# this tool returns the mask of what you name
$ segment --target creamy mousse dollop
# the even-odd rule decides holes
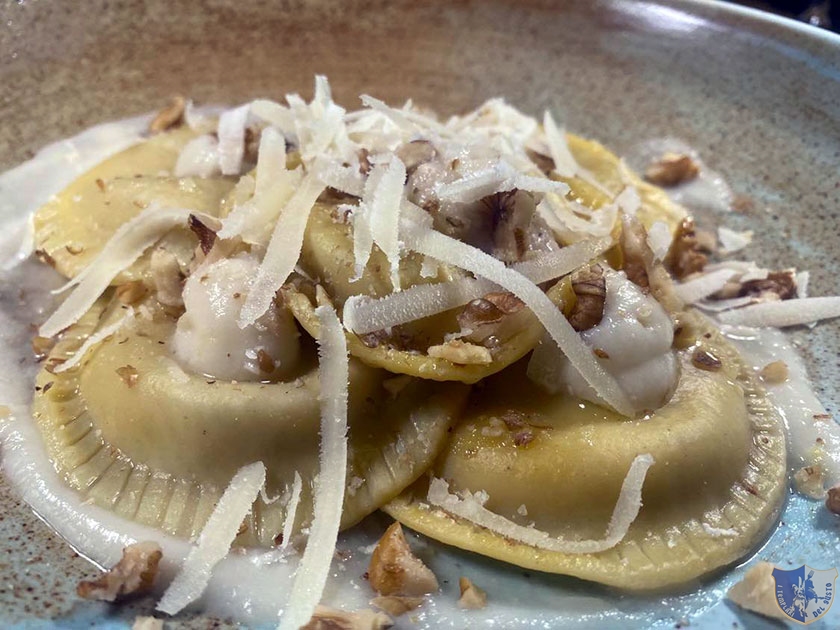
[[[174,356],[186,370],[221,379],[243,381],[277,380],[289,375],[298,365],[300,350],[299,333],[292,316],[287,310],[271,308],[254,324],[241,328],[238,323],[239,312],[254,281],[259,264],[257,258],[248,254],[241,254],[231,258],[222,259],[196,270],[185,282],[183,292],[185,312],[178,320],[173,337]]]

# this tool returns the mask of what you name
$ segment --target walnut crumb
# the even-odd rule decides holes
[[[130,595],[143,593],[150,590],[154,582],[162,555],[161,547],[155,542],[147,541],[133,544],[124,548],[122,557],[116,565],[95,580],[89,581],[81,581],[77,587],[77,593],[82,598],[112,602]]]
[[[399,522],[395,522],[388,528],[379,541],[372,555],[368,572],[370,585],[379,595],[421,596],[438,590],[439,586],[435,576],[422,561],[413,554],[406,540]]]
[[[160,133],[180,125],[183,121],[184,114],[186,107],[186,99],[180,96],[175,96],[167,106],[160,110],[150,124],[149,129],[150,133]]]
[[[787,364],[784,361],[778,360],[767,364],[760,370],[759,375],[762,381],[772,384],[777,384],[785,382],[788,378],[789,372]]]
[[[492,356],[489,350],[485,347],[465,342],[455,339],[439,345],[435,345],[428,348],[427,353],[429,357],[444,359],[459,365],[487,365],[492,363]]]
[[[645,179],[654,184],[669,187],[695,179],[699,174],[699,168],[689,155],[666,152],[660,159],[650,164],[645,172]]]
[[[129,364],[116,369],[116,373],[120,376],[121,380],[130,388],[134,387],[138,381],[139,375],[137,369]]]
[[[261,373],[268,374],[273,373],[276,368],[275,360],[262,348],[257,351],[257,359],[258,367]]]
[[[596,348],[592,351],[596,356],[600,358],[609,359],[610,355],[606,351],[601,348]]]
[[[802,467],[794,473],[793,477],[797,490],[804,495],[814,499],[823,499],[826,494],[824,485],[825,481],[823,468],[818,465]]]
[[[828,510],[833,513],[840,515],[840,484],[836,484],[827,490],[825,504]]]
[[[722,365],[721,361],[715,355],[708,351],[703,349],[697,349],[692,356],[692,364],[699,369],[707,371],[717,371],[721,369]]]
[[[459,584],[461,596],[458,601],[458,606],[463,609],[480,609],[485,607],[487,602],[487,597],[485,592],[476,586],[467,578],[462,576],[459,580]]]
[[[378,608],[395,617],[402,615],[415,609],[422,605],[425,601],[423,597],[389,596],[379,596],[371,599],[370,604]]]
[[[768,562],[759,562],[747,571],[743,578],[732,586],[727,593],[727,598],[741,608],[769,617],[789,620],[778,605],[775,596],[775,581],[772,574],[775,565]]]
[[[310,621],[300,630],[383,630],[393,626],[393,622],[390,617],[382,613],[367,609],[351,612],[318,605]]]

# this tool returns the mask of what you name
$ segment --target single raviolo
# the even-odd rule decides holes
[[[383,509],[406,526],[442,542],[531,569],[571,575],[627,589],[653,589],[688,581],[731,563],[750,551],[776,521],[786,487],[785,443],[781,422],[754,376],[731,345],[697,315],[681,313],[681,322],[694,330],[695,343],[679,353],[681,378],[669,402],[643,418],[625,418],[596,405],[567,396],[547,394],[529,380],[521,364],[482,383],[444,453],[433,466],[433,474],[450,482],[451,491],[486,492],[486,508],[516,523],[568,540],[597,540],[603,537],[623,481],[634,458],[645,452],[655,459],[644,482],[641,511],[625,537],[614,547],[596,554],[569,554],[532,547],[449,514],[425,501],[429,480],[424,478]],[[710,353],[721,361],[719,372],[697,368],[692,359],[696,352]]]
[[[41,208],[34,216],[35,240],[37,250],[64,276],[72,278],[89,265],[120,226],[127,222],[151,204],[191,210],[211,215],[219,214],[221,201],[228,196],[235,182],[232,178],[173,177],[172,173],[180,151],[196,134],[189,129],[184,128],[154,136],[115,155],[81,176]],[[158,245],[172,253],[184,269],[191,261],[196,240],[186,227],[165,235]],[[115,282],[149,277],[149,253],[118,275]]]
[[[282,531],[296,471],[303,482],[295,532],[308,523],[311,513],[311,481],[317,473],[319,418],[317,365],[312,347],[304,349],[297,372],[276,383],[223,381],[185,372],[173,358],[169,345],[176,321],[161,308],[133,318],[112,336],[87,352],[79,365],[57,374],[45,369],[38,375],[33,413],[51,457],[68,483],[88,498],[118,514],[183,537],[196,537],[234,473],[249,462],[263,461],[267,470],[266,494],[269,500],[259,499],[237,543],[273,547]],[[393,375],[353,361],[350,380],[348,482],[341,525],[350,526],[398,494],[425,471],[442,447],[466,397],[467,389],[458,383],[437,383]],[[120,303],[102,300],[63,336],[46,361],[50,367],[73,355],[92,332],[125,316]]]

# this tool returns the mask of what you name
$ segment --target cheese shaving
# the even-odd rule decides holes
[[[446,282],[415,285],[403,291],[376,299],[365,296],[352,296],[345,302],[343,314],[346,328],[361,335],[403,324],[459,307],[498,289],[498,285],[485,279],[462,278]],[[605,251],[612,244],[609,238],[586,241],[516,264],[512,267],[535,284],[546,282],[571,272]]]
[[[320,322],[319,347],[319,376],[321,396],[321,445],[319,461],[320,470],[314,492],[314,514],[307,543],[290,592],[289,603],[279,626],[280,630],[296,630],[308,622],[320,601],[328,576],[338,536],[346,481],[347,455],[347,414],[349,367],[345,336],[337,315],[331,306],[325,305],[317,308],[315,312]]]
[[[175,615],[188,605],[198,599],[207,587],[214,567],[228,552],[243,521],[251,511],[252,506],[265,482],[266,472],[262,462],[255,462],[239,469],[232,479],[207,521],[195,545],[191,549],[181,569],[163,595],[156,609],[171,615]]]
[[[255,195],[259,195],[286,170],[286,144],[284,136],[274,128],[268,127],[262,131],[256,168],[255,181]]]
[[[310,172],[305,177],[281,213],[276,223],[264,257],[259,267],[252,287],[240,312],[238,323],[241,328],[254,324],[270,307],[275,294],[293,271],[300,255],[303,242],[304,233],[311,210],[325,187],[318,177],[316,172]]]
[[[290,498],[286,506],[286,511],[283,529],[283,539],[279,549],[283,550],[287,549],[290,543],[294,528],[297,510],[299,505],[302,486],[302,480],[299,473],[295,471]]]
[[[670,229],[666,223],[662,221],[655,221],[647,233],[647,243],[653,253],[656,260],[661,261],[665,259],[672,242],[672,237]]]
[[[820,297],[802,298],[756,304],[718,314],[719,321],[725,324],[758,327],[786,327],[813,323],[821,320],[840,317],[840,296]]]
[[[404,240],[408,248],[486,278],[514,294],[526,304],[543,325],[554,341],[585,380],[608,405],[625,416],[633,415],[633,407],[614,378],[598,363],[590,349],[577,334],[561,312],[542,291],[538,286],[513,269],[507,267],[499,260],[467,244],[435,231],[419,229],[405,231]]]
[[[749,230],[740,232],[721,226],[718,229],[718,238],[721,245],[721,253],[728,254],[739,251],[747,246],[752,242],[753,232]]]
[[[370,203],[370,227],[374,242],[386,256],[390,265],[390,274],[393,291],[400,291],[399,263],[400,259],[399,225],[401,201],[404,195],[404,185],[406,178],[406,167],[395,154],[386,167],[375,167],[376,169],[383,168],[383,172],[379,180]]]
[[[60,373],[68,370],[79,364],[84,357],[88,350],[107,338],[119,331],[134,315],[134,308],[128,307],[124,315],[117,321],[91,334],[71,357],[63,363],[56,366],[53,370],[54,373]]]
[[[550,112],[545,110],[543,121],[543,126],[546,140],[554,166],[554,171],[562,177],[571,178],[578,174],[581,170],[570,150],[567,143],[564,130],[558,128]]]
[[[217,134],[219,139],[218,149],[219,157],[219,166],[223,175],[238,175],[241,170],[245,147],[245,132],[250,106],[244,105],[234,109],[225,111],[219,117]]]
[[[52,337],[78,320],[108,287],[113,278],[133,263],[137,258],[170,230],[186,223],[191,214],[212,225],[216,221],[213,217],[186,209],[172,208],[162,208],[153,204],[130,220],[119,227],[97,256],[86,268],[67,284],[65,288],[78,285],[74,290],[39,329],[39,336]]]
[[[520,525],[484,507],[487,498],[486,493],[464,491],[458,495],[449,492],[449,485],[444,479],[432,478],[426,499],[430,504],[509,539],[540,549],[561,553],[575,554],[598,553],[613,548],[623,540],[642,507],[642,489],[647,472],[654,463],[654,458],[649,454],[642,454],[634,459],[622,484],[621,490],[603,539],[597,540],[568,540],[552,536],[544,531]]]
[[[719,269],[676,285],[675,290],[676,295],[686,304],[692,304],[706,298],[722,289],[730,279],[737,275],[737,272],[730,269]]]
[[[256,117],[276,127],[286,133],[293,132],[295,128],[295,123],[294,118],[289,108],[283,106],[276,102],[264,99],[259,99],[252,102],[250,108],[251,113]]]

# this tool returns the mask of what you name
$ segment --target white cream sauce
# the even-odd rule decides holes
[[[607,356],[598,359],[603,368],[613,375],[637,411],[656,409],[666,402],[675,388],[678,374],[677,360],[671,347],[673,340],[673,322],[661,305],[652,298],[643,294],[639,288],[627,279],[623,272],[608,271],[606,273],[606,297],[602,321],[596,326],[581,333],[581,337],[591,348],[599,350]],[[598,402],[597,394],[566,360],[562,377],[571,393],[583,399]]]
[[[256,381],[288,375],[298,366],[300,348],[298,331],[291,314],[288,310],[271,309],[255,323],[240,329],[238,323],[239,312],[254,281],[260,263],[254,255],[241,254],[232,258],[222,259],[200,268],[187,278],[183,291],[185,312],[178,320],[172,341],[175,357],[187,370],[225,380]],[[274,367],[267,373],[263,364],[270,360]]]
[[[34,158],[0,176],[0,307],[0,401],[10,412],[0,414],[0,440],[3,448],[2,471],[20,495],[60,535],[79,552],[101,566],[110,566],[120,558],[122,548],[133,541],[157,540],[165,551],[159,588],[164,589],[187,553],[189,543],[121,518],[97,506],[83,503],[74,491],[65,486],[51,465],[29,411],[36,365],[26,359],[29,354],[30,323],[43,321],[56,304],[49,291],[62,283],[50,268],[29,259],[32,244],[20,240],[28,233],[31,213],[81,174],[110,155],[137,142],[152,116],[148,115],[96,127],[45,148]],[[561,589],[551,578],[531,574],[528,584],[529,609],[525,612],[517,606],[503,607],[523,579],[520,570],[496,571],[462,553],[453,555],[413,536],[413,543],[442,581],[444,593],[430,601],[404,626],[420,628],[463,627],[468,624],[507,624],[511,627],[552,627],[561,613],[589,624],[610,620],[654,620],[646,612],[657,603],[621,604],[610,593],[574,594]],[[277,619],[297,558],[279,558],[275,552],[235,552],[219,564],[203,598],[193,608],[247,622],[269,622]],[[361,577],[382,525],[368,521],[340,536],[339,547],[350,559],[334,562],[324,601],[348,609],[366,608],[372,592]],[[784,415],[792,437],[794,457],[807,462],[808,448],[815,440],[813,415],[823,410],[806,382],[804,366],[788,344],[791,382],[772,391],[773,399]],[[460,611],[456,608],[458,575],[477,575],[491,596],[491,604],[483,611]],[[779,359],[784,335],[771,330],[758,345],[744,333],[731,333],[747,352],[758,346],[765,355],[749,355],[756,366],[764,365],[768,356]],[[674,616],[702,610],[717,602],[721,593],[714,589],[682,599],[672,598]],[[826,423],[824,438],[827,444],[837,445],[837,426]],[[831,457],[837,473],[837,448]]]

